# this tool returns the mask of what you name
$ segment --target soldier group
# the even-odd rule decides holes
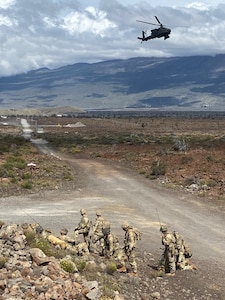
[[[129,273],[132,275],[137,275],[137,265],[135,259],[135,249],[138,238],[137,234],[135,233],[135,229],[126,222],[122,224],[121,228],[125,231],[124,242],[124,246],[122,249],[120,246],[118,237],[113,233],[111,233],[110,223],[102,217],[101,211],[96,211],[96,219],[93,226],[87,215],[86,209],[80,209],[81,219],[78,225],[74,230],[75,236],[75,240],[77,240],[79,234],[82,234],[89,251],[106,257],[115,259],[118,263],[119,268],[116,270],[121,273],[127,273],[126,261],[128,261],[130,265],[132,272]]]
[[[138,229],[131,226],[128,222],[124,222],[121,227],[124,231],[124,247],[120,246],[118,237],[113,233],[111,232],[110,223],[102,217],[101,211],[96,211],[96,219],[94,225],[90,220],[85,209],[80,209],[81,219],[74,231],[74,237],[68,237],[68,229],[61,229],[59,238],[53,235],[52,236],[51,231],[41,229],[39,233],[36,227],[36,231],[44,237],[48,239],[51,243],[59,246],[64,249],[68,249],[78,255],[87,255],[90,253],[98,254],[107,258],[112,259],[117,262],[117,271],[121,273],[126,273],[130,268],[131,270],[130,275],[137,276],[137,265],[135,257],[135,250],[137,241],[141,239],[141,233]],[[167,226],[163,225],[159,228],[162,234],[162,245],[165,247],[158,268],[159,270],[163,270],[167,275],[174,276],[177,269],[187,270],[188,269],[195,269],[194,265],[190,263],[189,259],[192,255],[190,248],[181,235],[177,232],[168,232]],[[84,241],[79,243],[78,238],[79,234],[83,236]],[[128,269],[127,262],[130,266]]]
[[[161,259],[159,265],[159,269],[165,271],[166,275],[170,276],[174,276],[177,269],[185,270],[192,269],[196,269],[196,266],[189,261],[189,259],[192,255],[192,253],[188,244],[183,238],[177,231],[170,232],[169,233],[166,225],[161,225],[160,230],[162,234],[162,245],[164,245],[164,251]]]
[[[128,261],[132,270],[131,275],[137,275],[137,264],[135,258],[135,249],[137,241],[141,238],[141,233],[134,227],[130,226],[128,222],[124,222],[121,226],[125,233],[124,240],[124,247],[120,248],[118,237],[110,231],[110,223],[103,218],[100,211],[96,211],[96,220],[93,226],[92,226],[85,209],[81,209],[80,212],[82,217],[80,222],[75,229],[75,235],[77,239],[78,234],[82,234],[90,252],[97,253],[108,258],[113,258],[119,262],[120,268],[118,268],[118,272],[127,272],[126,261]],[[167,226],[163,225],[159,228],[162,234],[162,243],[164,247],[162,258],[159,263],[159,269],[164,271],[168,276],[174,276],[177,269],[185,270],[190,269],[197,269],[194,265],[190,263],[189,259],[192,255],[189,245],[178,232],[174,231],[171,233],[167,231]]]

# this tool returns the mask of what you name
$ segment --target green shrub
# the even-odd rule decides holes
[[[64,259],[63,258],[60,262],[60,265],[63,270],[69,273],[75,273],[76,269],[75,265],[72,261]]]
[[[31,181],[27,181],[21,184],[21,186],[22,188],[27,189],[32,189],[33,184],[32,183]]]
[[[13,176],[13,178],[12,176],[10,182],[11,180],[11,183],[15,184],[19,181],[18,180],[17,178]]]
[[[26,238],[27,244],[30,246],[32,246],[35,242],[36,235],[34,231],[28,228],[29,229],[25,229],[24,232],[24,234]]]
[[[217,160],[210,155],[206,157],[206,160],[210,163],[212,163],[216,161]]]
[[[25,160],[21,157],[20,156],[16,156],[12,155],[14,156],[9,156],[7,159],[5,164],[3,165],[6,165],[8,169],[12,169],[14,168],[21,169],[21,170],[26,168],[26,164]]]
[[[107,265],[106,272],[107,270],[107,274],[111,275],[117,270],[117,266],[116,263],[112,262],[111,262]]]
[[[6,263],[8,260],[8,258],[3,256],[0,256],[0,269],[4,268]]]
[[[81,272],[85,269],[86,265],[86,261],[82,259],[83,260],[78,260],[76,263],[77,268],[79,272]]]
[[[27,179],[25,180],[31,179],[32,175],[31,173],[23,173],[22,175],[22,179]]]
[[[211,179],[207,182],[206,183],[208,187],[213,187],[217,186],[217,182],[215,180]]]
[[[41,249],[45,254],[45,255],[50,256],[54,256],[54,257],[56,256],[56,252],[57,252],[55,248],[49,241],[45,239],[40,237],[35,239],[33,247]]]
[[[73,177],[68,171],[67,173],[63,173],[65,174],[63,175],[65,180],[72,181],[73,181]]]
[[[166,173],[167,168],[165,163],[158,160],[156,162],[155,160],[152,164],[151,169],[151,175],[155,176],[157,177],[161,175],[165,175]]]
[[[0,177],[3,178],[10,177],[7,175],[9,175],[7,170],[2,164],[0,167]]]
[[[75,147],[71,147],[69,150],[69,152],[73,154],[80,153],[81,152],[81,148]]]
[[[173,150],[176,151],[187,151],[189,147],[189,146],[186,140],[184,138],[182,139],[177,139],[174,141]]]

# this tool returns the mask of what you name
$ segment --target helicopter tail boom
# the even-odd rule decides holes
[[[145,36],[146,32],[144,31],[142,31],[142,37],[138,37],[138,40],[139,38],[142,42],[145,41],[146,41],[152,38],[151,36],[146,36],[148,37]]]

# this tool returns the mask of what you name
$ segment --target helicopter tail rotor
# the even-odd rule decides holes
[[[147,31],[142,31],[142,37],[138,37],[138,40],[139,38],[142,42],[146,40],[146,35]]]
[[[143,41],[145,38],[145,34],[146,36],[147,31],[142,31],[142,35]]]

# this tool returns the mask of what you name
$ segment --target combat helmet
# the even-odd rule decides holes
[[[43,227],[40,225],[39,224],[36,228],[36,232],[37,234],[41,234],[43,231]]]
[[[121,225],[122,229],[127,229],[129,227],[129,223],[127,222],[125,222]]]
[[[65,235],[68,233],[68,229],[64,228],[60,230],[60,234]]]
[[[160,230],[162,232],[167,232],[167,226],[165,225],[161,225]]]
[[[83,215],[87,213],[86,209],[82,208],[81,210],[80,208],[80,214]]]
[[[101,216],[102,214],[100,210],[96,211],[96,216]]]

